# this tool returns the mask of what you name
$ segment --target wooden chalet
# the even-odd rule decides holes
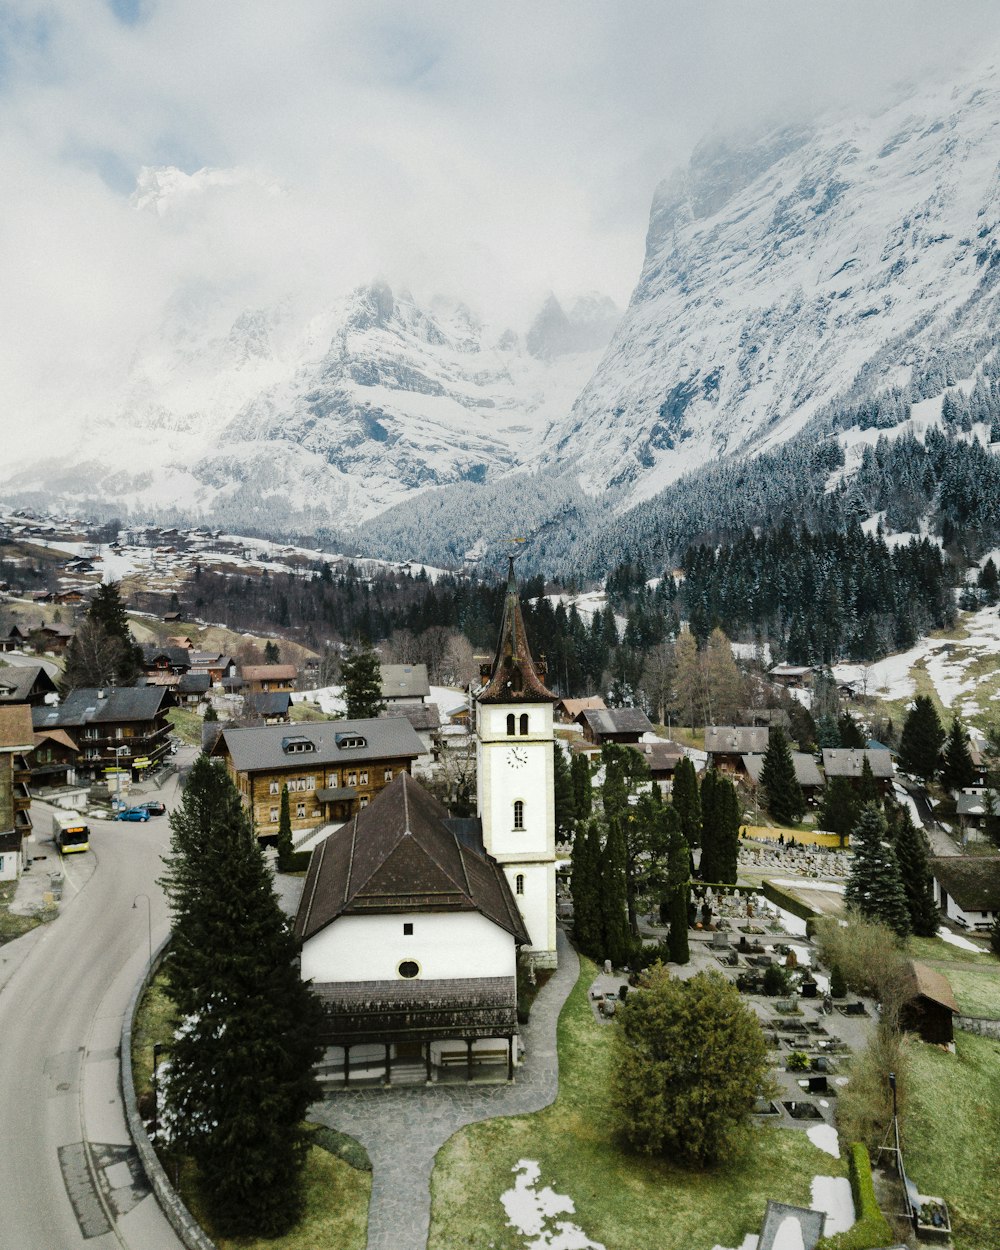
[[[82,751],[79,744],[69,731],[56,728],[34,732],[34,748],[30,761],[30,777],[32,786],[36,791],[76,785],[77,765]]]
[[[249,716],[262,719],[266,725],[287,724],[290,720],[291,693],[281,691],[247,695],[244,701],[244,711]]]
[[[57,687],[43,665],[35,666],[8,666],[0,670],[0,704],[26,703],[32,706],[42,706],[48,696],[53,695],[57,692]]]
[[[813,673],[811,666],[806,666],[784,663],[773,666],[769,673],[772,682],[787,688],[802,688],[811,685]]]
[[[314,849],[295,923],[295,935],[302,942],[301,969],[325,1007],[326,1076],[351,1081],[429,1083],[445,1072],[471,1077],[487,1065],[512,1080],[517,1060],[517,950],[530,939],[502,868],[483,848],[480,820],[450,820],[446,809],[404,771],[364,810]]]
[[[954,1017],[960,1013],[950,983],[942,973],[918,961],[911,960],[907,962],[903,981],[905,997],[900,1015],[900,1021],[904,1029],[918,1033],[923,1041],[934,1044],[951,1045],[954,1039]]]
[[[282,785],[288,785],[292,834],[310,831],[328,823],[343,823],[367,806],[401,772],[408,772],[424,748],[406,718],[323,721],[297,724],[223,729],[210,754],[223,760],[251,814],[259,836],[269,840],[277,835]]]
[[[562,699],[554,706],[554,713],[558,720],[566,724],[576,722],[581,713],[588,710],[597,711],[606,709],[606,705],[603,699],[599,695],[583,698],[568,698]]]
[[[57,707],[37,707],[31,712],[35,733],[58,729],[65,729],[82,750],[77,765],[78,772],[93,779],[102,777],[105,769],[117,767],[129,768],[134,777],[143,774],[160,762],[168,753],[170,726],[165,714],[174,701],[168,690],[157,686],[86,688],[71,691]]]
[[[985,930],[990,928],[1000,912],[1000,856],[962,856],[933,857],[929,861],[933,879],[935,902],[947,918],[964,928]]]
[[[816,803],[824,789],[824,780],[812,755],[798,752],[791,752],[796,778],[807,802]],[[750,784],[755,789],[759,786],[765,755],[747,755],[743,757],[743,768]]]
[[[5,652],[24,650],[29,644],[28,632],[23,631],[17,624],[13,624],[7,636],[0,638],[0,651]]]
[[[680,744],[667,740],[661,740],[656,742],[642,742],[629,744],[631,749],[641,756],[650,770],[651,779],[657,784],[664,795],[668,794],[671,790],[675,771],[679,762],[684,756],[684,749]]]
[[[653,732],[653,726],[644,712],[637,708],[604,708],[600,709],[585,709],[576,716],[576,723],[581,725],[584,737],[597,745],[612,743],[629,745],[638,743],[644,734]]]
[[[705,749],[708,755],[708,767],[737,776],[746,775],[742,757],[749,755],[763,755],[767,749],[770,734],[768,726],[710,726],[705,728]]]
[[[28,760],[34,745],[31,723],[32,713],[28,704],[0,705],[0,834],[10,835],[11,850],[3,854],[13,853],[13,844],[17,841],[17,853],[20,854],[20,839],[30,834],[32,826],[30,811],[31,803]]]
[[[272,664],[268,665],[245,665],[239,671],[245,685],[245,693],[251,695],[274,692],[294,691],[297,678],[297,668],[291,664]]]
[[[427,664],[380,664],[381,698],[386,705],[424,703],[430,694]]]
[[[74,635],[74,630],[58,622],[57,623],[47,624],[32,632],[32,639],[37,649],[60,655],[64,653]]]
[[[879,790],[884,795],[891,793],[895,774],[891,752],[885,749],[824,748],[822,752],[823,767],[827,782],[835,777],[843,777],[850,781],[855,788],[859,788],[865,759],[867,759]]]

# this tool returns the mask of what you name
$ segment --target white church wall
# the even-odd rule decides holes
[[[318,983],[399,979],[398,966],[404,960],[414,960],[420,967],[419,980],[515,976],[516,972],[516,950],[513,937],[481,914],[463,913],[424,913],[365,916],[342,916],[308,940],[302,948],[302,976]],[[406,924],[413,925],[412,935],[403,933]]]
[[[525,862],[505,864],[504,871],[530,936],[532,949],[545,951],[556,949],[556,908],[554,864]]]

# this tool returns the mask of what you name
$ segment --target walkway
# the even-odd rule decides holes
[[[429,1231],[430,1179],[437,1151],[462,1126],[485,1119],[536,1112],[553,1102],[558,1089],[557,1022],[563,1005],[579,975],[579,960],[561,929],[557,931],[559,968],[536,996],[528,1025],[521,1032],[527,1056],[513,1084],[426,1086],[334,1092],[311,1110],[311,1118],[356,1138],[367,1150],[374,1167],[368,1231],[368,1250],[425,1250]]]

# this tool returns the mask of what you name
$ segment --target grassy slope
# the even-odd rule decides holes
[[[577,1211],[572,1218],[592,1240],[631,1250],[708,1250],[713,1244],[739,1245],[746,1232],[759,1228],[767,1198],[809,1205],[811,1178],[817,1174],[845,1175],[844,1164],[813,1147],[803,1133],[760,1128],[745,1154],[727,1167],[708,1173],[686,1171],[659,1160],[624,1153],[614,1141],[607,1078],[612,1031],[595,1023],[586,995],[595,969],[587,962],[559,1021],[560,1091],[556,1104],[534,1115],[487,1121],[461,1130],[440,1150],[432,1180],[432,1219],[429,1250],[452,1250],[460,1246],[492,1247],[496,1250],[523,1250],[527,1240],[506,1224],[500,1194],[513,1185],[512,1169],[522,1157],[541,1163],[541,1182],[572,1198]]]
[[[933,1046],[916,1043],[912,1048],[912,1085],[904,1151],[907,1169],[922,1193],[944,1197],[950,1208],[956,1250],[979,1250],[1000,1245],[1000,1207],[995,1194],[1000,1165],[1000,1042],[957,1032],[955,1055]]]

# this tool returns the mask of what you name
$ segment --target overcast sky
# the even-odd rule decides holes
[[[639,270],[652,189],[704,134],[763,116],[786,118],[837,105],[867,108],[892,82],[969,63],[1000,38],[1000,6],[994,1],[879,3],[652,2],[410,3],[294,0],[8,0],[0,10],[0,159],[4,190],[0,226],[0,369],[7,403],[30,403],[35,389],[54,379],[112,367],[144,331],[154,330],[168,301],[216,297],[225,313],[294,292],[319,303],[377,275],[424,296],[437,290],[466,299],[487,315],[522,327],[549,289],[565,296],[596,288],[625,303]],[[174,179],[171,193],[137,207],[131,199],[143,167],[223,171],[207,179]]]

